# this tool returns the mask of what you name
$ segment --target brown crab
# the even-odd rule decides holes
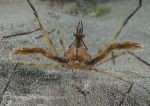
[[[83,39],[85,36],[84,32],[83,31],[83,26],[82,21],[80,21],[76,29],[76,33],[73,33],[74,37],[75,35],[75,39],[73,42],[69,47],[69,48],[66,52],[64,45],[64,44],[59,33],[58,34],[58,38],[60,42],[62,49],[64,52],[64,56],[60,56],[50,37],[48,33],[44,28],[40,20],[37,12],[34,7],[29,0],[27,0],[27,1],[32,9],[39,25],[42,31],[50,49],[50,52],[48,52],[42,48],[37,47],[35,48],[22,48],[15,51],[14,54],[16,55],[20,54],[21,55],[36,54],[40,54],[49,59],[50,60],[56,61],[58,64],[52,64],[34,63],[28,63],[34,65],[43,66],[48,67],[46,66],[55,67],[60,66],[66,68],[76,69],[93,70],[97,72],[99,72],[121,80],[126,82],[130,84],[130,86],[124,97],[120,103],[120,105],[122,104],[127,96],[131,90],[134,83],[125,78],[112,72],[105,71],[101,70],[96,67],[96,64],[103,62],[104,62],[109,58],[107,58],[113,51],[120,50],[127,50],[125,51],[131,50],[135,50],[142,49],[142,45],[138,43],[134,42],[127,41],[122,43],[116,43],[115,41],[116,39],[119,35],[124,27],[128,22],[128,21],[139,9],[142,5],[142,0],[139,0],[139,5],[126,19],[115,35],[113,39],[113,42],[109,44],[94,56],[91,56],[87,51],[88,48],[87,47]]]

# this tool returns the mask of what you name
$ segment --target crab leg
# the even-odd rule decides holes
[[[41,48],[22,48],[17,50],[16,50],[13,55],[22,55],[35,54],[36,53],[41,54],[45,57],[47,57],[47,58],[61,63],[65,63],[69,61],[66,59],[64,59],[58,56],[56,56],[52,54],[51,54],[43,49]]]
[[[126,52],[122,52],[122,53],[114,55],[114,56],[107,58],[95,65],[97,66],[101,64],[111,60],[114,59],[115,59],[122,56],[126,54]]]
[[[61,45],[61,48],[64,53],[66,52],[65,49],[64,43],[60,34],[59,30],[57,30],[57,34],[56,34],[59,41]]]
[[[127,82],[129,85],[130,83],[130,86],[127,91],[128,92],[125,92],[124,96],[119,104],[119,106],[121,106],[124,102],[126,99],[132,88],[134,83],[130,81],[126,78],[119,75],[115,73],[110,71],[108,72],[104,71],[94,67],[95,68],[91,68],[91,70],[93,70],[97,72],[99,72],[108,76],[110,76],[116,79],[118,79],[122,81]]]
[[[19,33],[13,34],[11,35],[3,36],[3,38],[9,38],[18,36],[30,34],[37,31],[42,30],[39,28],[31,31]]]
[[[57,64],[48,64],[37,62],[21,62],[21,64],[30,65],[41,67],[46,67],[44,68],[48,67],[51,68],[55,68],[61,65]]]
[[[149,63],[143,59],[136,55],[132,52],[129,51],[127,52],[136,58],[140,61],[144,63],[146,65],[150,67],[150,63]]]
[[[57,51],[56,48],[53,43],[51,38],[50,37],[48,33],[45,29],[40,20],[37,12],[33,5],[31,4],[30,0],[27,0],[27,1],[34,12],[34,16],[35,16],[40,27],[43,32],[45,38],[49,46],[49,48],[53,51],[51,52],[50,50],[51,55],[52,53],[53,52],[56,56],[60,56],[59,55]]]
[[[139,0],[139,4],[137,8],[126,18],[121,26],[115,35],[114,34],[113,41],[111,42],[115,42],[119,36],[122,30],[127,24],[131,17],[134,16],[135,13],[141,8],[142,4],[142,0]],[[113,57],[113,63],[115,66],[115,59]],[[112,51],[112,58],[114,54]]]
[[[137,8],[126,18],[121,26],[117,32],[114,36],[113,38],[113,42],[118,38],[122,30],[127,24],[129,20],[130,20],[132,16],[134,16],[135,13],[141,8],[142,4],[142,0],[139,0],[139,4]]]
[[[86,62],[86,64],[91,65],[93,65],[104,60],[105,59],[107,58],[105,57],[108,57],[110,53],[111,53],[116,50],[133,50],[142,49],[142,45],[140,45],[139,43],[131,42],[127,42],[129,41],[122,43],[115,43],[108,45],[109,46],[104,49],[92,59]]]
[[[2,102],[3,96],[6,91],[7,90],[10,83],[12,79],[15,75],[15,72],[17,68],[20,63],[17,63],[14,68],[12,72],[11,72],[8,80],[5,86],[2,91],[1,93],[0,91],[0,104]]]

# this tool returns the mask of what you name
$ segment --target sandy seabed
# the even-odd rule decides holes
[[[49,68],[42,68],[29,66],[25,65],[20,65],[16,71],[16,76],[12,80],[8,89],[4,96],[3,103],[0,105],[17,106],[86,106],[117,106],[123,97],[123,93],[127,91],[129,84],[112,78],[104,75],[100,73],[86,71],[76,70],[68,70],[60,68],[53,69]],[[73,32],[75,32],[79,20],[83,20],[84,29],[86,36],[84,40],[88,47],[88,51],[91,55],[95,54],[108,43],[111,42],[113,35],[117,30],[117,28],[121,25],[123,21],[137,5],[137,0],[128,0],[122,1],[110,2],[102,5],[109,7],[111,11],[107,14],[101,17],[90,18],[78,17],[60,13],[50,9],[48,5],[38,3],[34,2],[34,6],[35,6],[44,25],[47,31],[51,31],[53,29],[59,29],[67,50],[74,39]],[[47,63],[50,61],[40,55],[19,56],[15,59],[9,59],[9,53],[17,48],[26,47],[41,47],[48,51],[49,50],[47,45],[43,38],[39,39],[34,38],[42,34],[41,31],[38,31],[27,35],[3,39],[3,36],[8,36],[15,33],[30,31],[39,28],[37,24],[30,8],[27,3],[16,4],[14,3],[12,4],[0,4],[0,74],[0,90],[4,87],[7,81],[10,72],[13,68],[17,61],[39,61],[43,63]],[[111,61],[105,63],[98,66],[109,71],[109,70],[113,72],[128,78],[130,80],[135,82],[131,91],[127,99],[123,104],[125,106],[150,106],[150,68],[129,54],[126,54],[116,59],[116,65],[113,65]],[[149,13],[150,9],[150,0],[144,0],[142,8],[138,11],[136,15],[130,20],[128,24],[122,32],[120,37],[118,40],[119,42],[128,41],[132,41],[141,43],[144,47],[142,51],[136,51],[135,54],[139,56],[149,62],[150,62],[150,17]],[[56,38],[56,32],[53,32],[51,35],[56,44],[57,48],[61,48]]]

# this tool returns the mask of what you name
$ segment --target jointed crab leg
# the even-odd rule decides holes
[[[142,0],[139,0],[139,4],[137,8],[126,18],[121,26],[115,35],[114,35],[112,43],[113,41],[114,43],[119,36],[122,30],[126,25],[131,17],[139,10],[142,5]],[[113,63],[115,66],[114,62],[115,64],[115,59],[113,59]],[[112,51],[112,57],[114,53]]]
[[[128,51],[127,52],[123,52],[120,54],[115,55],[102,61],[95,65],[97,66],[110,60],[115,59],[127,53],[131,54],[133,56],[146,65],[150,67],[150,63],[149,63],[143,59],[132,52]]]
[[[30,34],[37,31],[41,30],[42,29],[38,28],[32,31],[25,32],[13,34],[11,35],[3,36],[3,38],[7,38],[19,36],[23,35]]]
[[[121,26],[117,32],[114,36],[113,39],[113,43],[119,36],[119,35],[124,27],[125,27],[131,17],[139,10],[142,5],[142,0],[139,0],[139,4],[137,8],[126,18]]]
[[[111,55],[113,56],[111,56],[113,64],[114,66],[116,63],[114,56],[115,57],[114,52],[113,51]]]
[[[146,62],[145,60],[140,57],[129,51],[127,52],[136,58],[140,61],[144,63],[145,64],[150,67],[150,63]]]
[[[116,79],[118,79],[122,81],[124,81],[130,84],[130,86],[128,90],[126,91],[128,92],[125,92],[124,96],[119,104],[119,106],[121,106],[126,99],[132,88],[134,83],[128,80],[128,79],[116,74],[116,73],[113,72],[113,74],[111,71],[107,72],[94,67],[95,68],[91,68],[91,70],[93,70],[97,72],[99,72],[106,75],[110,76]]]
[[[2,102],[3,96],[7,89],[11,81],[15,74],[15,72],[17,68],[20,63],[17,63],[14,68],[9,77],[8,81],[5,86],[4,88],[0,94],[0,104]]]
[[[115,55],[112,57],[107,58],[95,65],[96,66],[100,65],[100,64],[104,63],[113,59],[115,59],[119,57],[121,57],[121,56],[126,54],[126,52],[122,52],[122,53]]]
[[[142,49],[142,45],[139,44],[134,42],[126,42],[122,43],[115,43],[108,45],[109,46],[104,49],[96,56],[92,59],[87,62],[86,63],[86,64],[91,65],[93,65],[104,60],[107,56],[108,58],[108,56],[112,51],[119,50],[133,50]]]
[[[143,59],[132,52],[128,51],[127,52],[123,52],[120,54],[114,56],[106,59],[102,61],[95,65],[97,66],[98,66],[98,65],[113,59],[117,59],[116,58],[121,56],[127,53],[131,54],[133,56],[146,65],[150,67],[150,63],[149,63]]]
[[[61,66],[58,64],[46,64],[38,62],[21,62],[21,64],[30,65],[36,66],[39,67],[44,67],[47,68],[45,67],[54,68]]]
[[[40,20],[37,12],[33,5],[31,4],[30,0],[27,0],[27,1],[34,12],[34,16],[35,16],[41,29],[43,32],[45,38],[51,50],[53,51],[51,52],[50,50],[51,54],[53,53],[52,52],[53,52],[56,56],[60,56],[59,55],[56,49],[56,48],[53,43],[51,38],[50,37],[48,33],[45,29]]]
[[[61,45],[62,50],[65,54],[65,51],[66,53],[64,43],[60,34],[59,30],[57,30],[57,37]]]
[[[51,54],[43,49],[41,48],[37,48],[39,47],[35,48],[23,48],[19,49],[14,52],[14,55],[22,55],[35,54],[36,53],[41,54],[45,57],[52,60],[62,63],[65,63],[69,61],[66,59],[64,59],[58,56]]]

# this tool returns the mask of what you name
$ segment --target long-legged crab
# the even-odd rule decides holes
[[[41,30],[43,30],[42,31],[50,49],[50,52],[48,52],[42,48],[37,47],[35,48],[22,48],[15,51],[14,54],[17,55],[39,54],[40,54],[49,59],[50,60],[55,61],[59,64],[52,64],[34,63],[29,63],[29,64],[42,66],[46,66],[55,67],[60,66],[66,68],[76,69],[91,70],[105,74],[115,78],[126,82],[130,84],[130,85],[129,89],[125,93],[125,95],[120,103],[120,105],[122,104],[131,90],[133,85],[133,82],[128,80],[128,79],[114,73],[115,72],[110,72],[101,70],[96,67],[96,64],[104,62],[109,58],[107,58],[113,51],[120,50],[127,50],[125,51],[131,50],[135,50],[142,49],[142,45],[138,43],[134,42],[126,41],[122,43],[116,43],[115,41],[118,37],[124,27],[128,22],[131,17],[137,12],[142,5],[142,0],[139,0],[139,5],[126,19],[115,35],[113,39],[112,43],[109,44],[94,56],[91,56],[87,51],[88,48],[87,47],[83,39],[85,36],[84,32],[83,31],[83,26],[82,21],[80,21],[76,29],[76,33],[73,33],[74,37],[75,35],[75,39],[73,42],[69,47],[69,50],[66,51],[62,40],[60,34],[58,34],[58,38],[60,42],[62,49],[64,52],[64,56],[60,56],[50,37],[48,33],[45,29],[39,18],[38,14],[36,10],[29,0],[26,1],[29,3],[29,4],[34,13],[35,18],[36,18]]]

